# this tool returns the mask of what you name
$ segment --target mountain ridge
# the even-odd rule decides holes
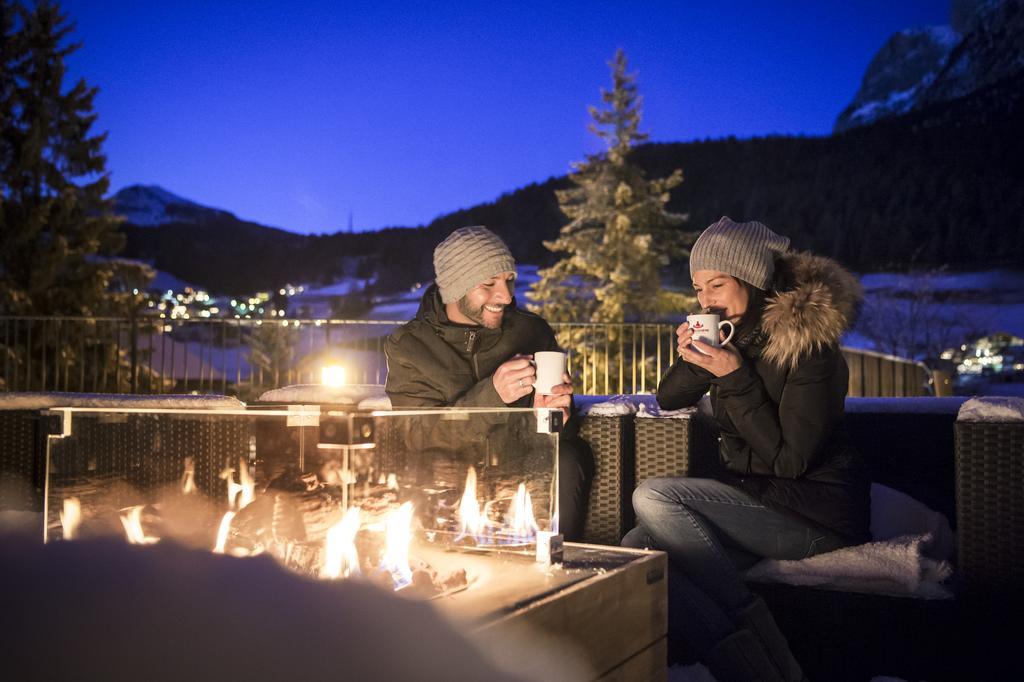
[[[662,177],[681,167],[687,179],[673,194],[669,210],[691,213],[688,229],[699,229],[726,213],[735,219],[759,219],[791,237],[795,248],[813,250],[860,271],[943,265],[958,267],[1024,266],[1024,145],[1018,122],[1024,114],[1024,73],[1018,73],[962,98],[939,102],[830,136],[735,138],[682,143],[650,143],[636,148],[630,157],[651,177]],[[545,266],[555,258],[542,244],[556,236],[564,221],[554,191],[569,185],[564,175],[503,194],[495,200],[445,214],[422,227],[394,227],[375,232],[303,236],[241,220],[224,211],[208,222],[174,221],[147,227],[125,224],[128,256],[153,262],[156,267],[220,293],[243,293],[275,288],[287,282],[325,284],[342,275],[345,258],[361,261],[359,277],[376,282],[367,295],[394,291],[432,278],[432,249],[457,226],[485,223],[505,239],[518,261]],[[685,278],[685,265],[677,263],[673,271]]]

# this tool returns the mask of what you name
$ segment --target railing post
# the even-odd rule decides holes
[[[137,390],[138,350],[138,323],[136,311],[133,309],[130,315],[130,361],[131,365],[130,386],[130,392],[134,394]]]

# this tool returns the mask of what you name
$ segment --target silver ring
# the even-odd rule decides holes
[[[518,381],[519,386],[520,388],[524,387],[523,379],[521,377]]]

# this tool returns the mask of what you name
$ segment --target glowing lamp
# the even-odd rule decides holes
[[[346,382],[346,372],[344,367],[339,365],[325,365],[321,371],[321,384],[329,386],[343,386]]]

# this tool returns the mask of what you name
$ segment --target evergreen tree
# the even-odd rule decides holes
[[[107,136],[90,132],[96,118],[92,104],[97,91],[81,80],[64,92],[65,59],[81,46],[66,40],[73,29],[57,5],[41,0],[32,9],[2,0],[3,83],[0,89],[2,123],[0,165],[0,314],[68,314],[89,315],[124,312],[133,301],[130,285],[146,280],[145,268],[107,258],[124,245],[110,200],[104,198],[110,184],[101,147]],[[111,291],[111,285],[121,283],[123,292]]]
[[[638,95],[635,74],[627,73],[627,58],[620,48],[611,62],[613,89],[601,91],[606,108],[590,107],[591,131],[605,141],[607,150],[572,165],[571,188],[556,191],[560,209],[569,220],[555,240],[543,242],[546,248],[563,256],[552,267],[540,270],[541,279],[532,287],[533,307],[555,322],[648,322],[685,309],[692,300],[661,288],[661,274],[672,259],[683,258],[696,235],[680,230],[687,216],[666,210],[671,190],[682,183],[682,171],[677,169],[666,178],[649,180],[640,168],[628,160],[631,148],[649,137],[639,130],[642,98]]]

